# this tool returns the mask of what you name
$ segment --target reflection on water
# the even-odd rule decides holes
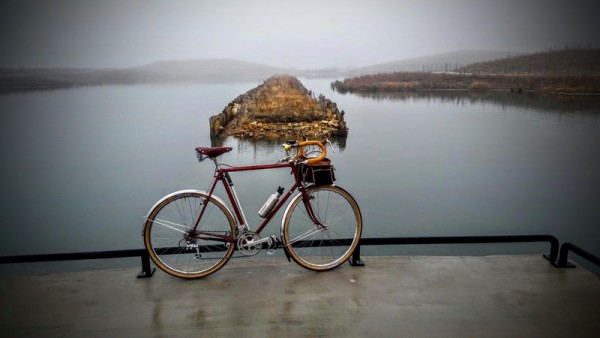
[[[229,137],[221,138],[223,137],[211,137],[211,146],[214,147],[229,146],[233,147],[235,152],[239,154],[245,154],[253,160],[260,160],[266,154],[282,152],[282,144],[288,140],[257,140]],[[333,143],[334,152],[343,152],[346,147],[346,137],[334,137],[329,140]],[[328,147],[328,151],[332,150]]]
[[[404,101],[408,102],[425,101],[466,106],[473,104],[491,104],[507,108],[518,108],[537,111],[582,114],[595,114],[600,113],[600,96],[586,95],[581,96],[569,95],[555,95],[530,92],[518,93],[503,91],[422,91],[400,92],[354,92],[350,94],[339,93],[345,95],[355,95],[364,98],[368,98],[377,101]]]

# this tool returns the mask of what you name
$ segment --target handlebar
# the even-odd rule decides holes
[[[310,141],[291,141],[283,145],[284,149],[287,151],[291,150],[292,147],[298,148],[298,153],[297,151],[296,159],[301,159],[304,155],[304,147],[313,145],[319,147],[321,151],[319,156],[314,158],[310,158],[306,159],[307,164],[311,165],[312,164],[319,162],[325,159],[327,151],[325,145],[319,141],[312,140]]]
[[[326,155],[326,148],[321,142],[317,141],[302,141],[298,143],[299,148],[298,152],[298,156],[302,156],[304,153],[304,146],[308,146],[312,145],[319,146],[321,152],[319,156],[315,158],[311,158],[307,159],[307,164],[313,164],[321,161],[325,159]]]

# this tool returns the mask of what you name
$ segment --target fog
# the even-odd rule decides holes
[[[126,67],[142,65],[161,60],[209,58],[230,58],[280,67],[311,68],[362,66],[464,49],[499,50],[513,52],[532,52],[568,46],[600,46],[600,21],[595,18],[600,8],[598,1],[506,0],[502,1],[450,0],[381,0],[359,1],[354,0],[316,1],[253,0],[189,1],[104,1],[44,0],[38,1],[0,1],[0,67]]]

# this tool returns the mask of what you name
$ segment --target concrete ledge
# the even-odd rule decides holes
[[[600,277],[580,267],[576,269],[556,269],[540,256],[436,257],[364,257],[366,267],[352,267],[347,264],[331,272],[315,273],[279,258],[259,260],[235,259],[215,274],[204,279],[188,281],[174,278],[158,270],[151,279],[136,279],[137,269],[104,270],[50,275],[9,277],[0,278],[0,298],[3,304],[0,311],[0,337],[31,336],[107,337],[114,336],[195,336],[210,337],[239,335],[260,337],[289,336],[312,336],[509,337],[600,337]]]

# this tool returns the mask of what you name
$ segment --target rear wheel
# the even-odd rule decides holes
[[[194,191],[187,191],[174,194],[161,201],[150,213],[146,221],[144,231],[144,242],[151,258],[158,267],[167,273],[174,276],[187,279],[204,277],[219,270],[229,259],[234,251],[235,227],[235,222],[229,210],[218,200],[214,198],[208,199],[205,193]],[[191,230],[205,203],[206,209],[196,230]]]
[[[358,205],[352,196],[342,188],[333,185],[306,188],[310,199],[310,203],[315,216],[320,224],[316,224],[310,216],[303,202],[303,195],[299,194],[291,201],[283,221],[283,241],[291,257],[300,265],[310,270],[323,271],[332,269],[344,263],[352,254],[359,242],[362,230],[362,217]]]

